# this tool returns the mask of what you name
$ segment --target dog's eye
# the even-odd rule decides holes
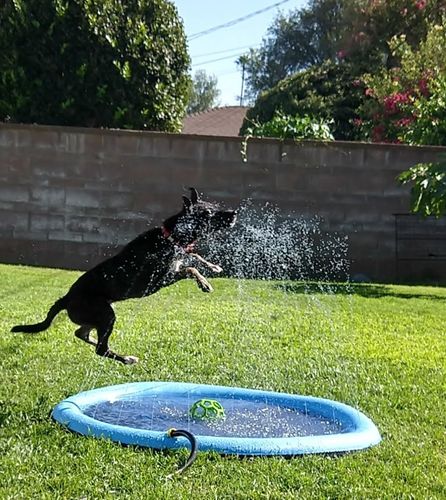
[[[207,209],[204,209],[202,213],[203,215],[207,217],[211,217],[212,215],[212,214],[211,210]]]

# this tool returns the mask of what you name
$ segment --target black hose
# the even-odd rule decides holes
[[[180,474],[189,467],[190,467],[197,457],[198,445],[197,441],[194,435],[188,431],[181,429],[170,429],[166,432],[168,436],[173,438],[178,437],[184,437],[189,440],[191,446],[191,450],[189,456],[184,465],[179,468],[174,472],[168,475],[166,479],[171,479],[175,475]]]

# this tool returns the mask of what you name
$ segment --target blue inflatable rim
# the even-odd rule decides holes
[[[244,437],[196,436],[201,451],[214,451],[221,454],[231,454],[251,456],[260,455],[280,455],[287,456],[320,453],[340,453],[361,450],[377,444],[381,441],[380,433],[372,421],[361,412],[343,403],[321,398],[266,391],[210,385],[174,382],[138,382],[104,387],[82,392],[57,404],[52,413],[52,417],[58,422],[74,432],[89,436],[108,439],[127,445],[135,445],[157,449],[189,447],[189,442],[184,438],[172,439],[166,432],[128,427],[99,421],[85,414],[83,410],[94,404],[130,397],[149,391],[155,391],[159,394],[187,395],[194,399],[207,398],[216,399],[227,396],[251,400],[261,397],[267,398],[271,404],[286,405],[297,408],[304,407],[306,411],[330,418],[334,415],[344,428],[342,432],[333,434],[286,437],[266,437],[260,438]]]

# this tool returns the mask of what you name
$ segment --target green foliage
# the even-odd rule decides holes
[[[364,79],[367,89],[368,98],[360,111],[363,119],[363,137],[376,141],[397,142],[421,145],[446,145],[446,64],[444,56],[446,52],[446,21],[442,20],[442,24],[430,24],[426,37],[416,49],[412,49],[405,36],[395,37],[388,43],[393,55],[400,61],[398,67],[389,70],[384,69],[377,73],[365,75]]]
[[[433,122],[444,123],[444,94],[441,85],[432,86],[431,93],[437,93],[436,106],[432,110],[427,102],[420,100],[419,109],[420,120],[417,125],[424,130],[409,130],[406,113],[396,114],[390,119],[370,102],[364,102],[377,89],[369,84],[369,96],[363,95],[364,83],[361,77],[365,72],[369,72],[379,88],[387,83],[382,74],[400,65],[401,58],[407,57],[400,52],[403,47],[406,52],[415,50],[434,24],[440,23],[445,9],[444,0],[312,0],[306,8],[280,15],[271,26],[261,48],[245,55],[243,65],[247,72],[248,94],[257,98],[254,109],[248,113],[248,120],[263,122],[270,120],[276,110],[281,109],[288,115],[306,114],[334,120],[335,125],[333,131],[335,138],[351,140],[367,138],[378,141],[383,140],[426,141],[431,133],[426,131],[430,112],[436,111]],[[429,43],[425,50],[424,64],[431,59],[428,48],[433,48],[432,54],[440,54],[444,62],[445,47],[435,48],[433,43]],[[398,108],[402,104],[398,101],[409,88],[404,88],[402,79],[400,89],[393,87],[385,97],[395,94]],[[416,83],[422,82],[427,76],[419,72]],[[389,45],[388,41],[393,38],[399,45]],[[398,138],[407,130],[409,134],[402,139]],[[427,117],[423,124],[421,115]],[[246,122],[241,132],[249,126]],[[440,144],[438,136],[435,143]]]
[[[317,117],[307,115],[301,116],[295,116],[287,115],[280,111],[276,111],[272,119],[264,123],[254,122],[246,128],[244,138],[241,149],[241,155],[244,162],[248,162],[248,140],[253,137],[267,137],[285,139],[301,140],[330,141],[335,140],[330,130],[333,120],[325,121]]]
[[[345,4],[342,27],[343,29],[341,55],[353,63],[368,67],[368,71],[382,67],[391,68],[398,64],[398,59],[389,47],[387,42],[394,37],[404,36],[410,47],[415,48],[425,37],[430,23],[436,23],[440,21],[445,7],[444,0],[351,0]]]
[[[429,81],[429,95],[419,95],[414,100],[410,109],[407,110],[408,114],[412,117],[402,129],[399,136],[402,142],[414,145],[446,145],[446,75],[443,74]]]
[[[439,217],[446,214],[446,155],[443,155],[443,161],[432,163],[424,163],[418,164],[399,175],[398,180],[403,183],[413,183],[411,190],[411,207],[413,212],[426,216],[434,216]]]
[[[339,60],[346,60],[357,68],[357,76],[365,67],[369,71],[385,66],[390,68],[397,62],[386,43],[394,36],[405,35],[411,47],[416,47],[426,34],[429,23],[439,21],[445,9],[444,0],[311,0],[306,7],[279,14],[269,28],[266,36],[259,49],[251,49],[246,56],[245,68],[247,77],[248,97],[252,99],[257,97],[259,93],[274,87],[280,80],[313,66],[322,64],[326,59]]]
[[[184,31],[173,4],[166,0],[130,0],[123,2],[112,0],[5,0],[0,7],[0,119],[22,122],[100,127],[134,128],[173,131],[179,130],[185,110],[189,86],[188,68],[189,64]]]
[[[347,0],[311,0],[306,8],[292,10],[288,14],[280,13],[269,28],[265,39],[259,49],[251,49],[244,57],[244,66],[246,73],[247,97],[254,100],[260,92],[270,89],[285,78],[311,66],[320,64],[327,59],[335,59],[338,48],[338,42],[341,35],[341,26],[343,7]]]
[[[0,393],[0,498],[177,499],[204,498],[345,499],[446,498],[446,479],[443,459],[446,446],[444,419],[444,383],[446,377],[445,288],[368,285],[337,286],[328,294],[321,284],[284,283],[214,279],[214,294],[202,294],[189,279],[146,298],[116,303],[117,325],[110,344],[119,352],[138,355],[141,363],[128,367],[95,355],[93,348],[73,337],[75,327],[62,312],[48,331],[33,335],[8,333],[11,325],[41,320],[50,304],[64,293],[79,274],[62,270],[0,265],[2,292],[0,323],[1,376]],[[183,463],[188,453],[185,449],[161,453],[90,438],[67,432],[48,415],[57,403],[72,394],[97,387],[145,380],[181,381],[247,387],[324,397],[344,402],[361,410],[375,422],[383,436],[382,444],[368,450],[331,457],[310,455],[292,459],[255,457],[247,460],[200,451],[193,467],[177,480],[166,481],[165,477]]]
[[[283,139],[306,140],[313,140],[326,141],[335,140],[330,130],[330,123],[324,121],[316,117],[312,117],[307,115],[303,116],[294,116],[286,115],[281,112],[276,112],[271,120],[262,124],[254,124],[247,129],[247,136],[262,137],[271,137]]]
[[[352,73],[352,67],[346,63],[338,63],[327,61],[321,65],[313,67],[297,74],[282,81],[272,89],[260,95],[255,104],[248,112],[240,133],[245,134],[251,123],[266,123],[272,119],[277,110],[281,110],[284,114],[292,116],[309,116],[316,117],[325,122],[332,122],[330,128],[335,138],[347,140],[355,138],[356,130],[352,122],[357,116],[356,110],[363,101],[363,89],[355,83],[356,78]]]
[[[199,70],[195,73],[189,95],[189,100],[187,110],[188,113],[196,113],[204,111],[214,107],[218,104],[218,98],[220,94],[220,91],[217,87],[217,78],[212,75],[207,75],[205,70]]]

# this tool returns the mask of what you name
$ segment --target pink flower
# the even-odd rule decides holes
[[[368,96],[374,96],[374,90],[371,88],[366,88],[365,91],[365,95]]]
[[[389,114],[393,114],[397,112],[398,110],[398,106],[396,101],[394,95],[391,95],[384,98],[384,108],[386,113]]]
[[[417,0],[415,3],[415,7],[419,10],[423,10],[426,6],[427,4],[427,0]]]
[[[352,84],[354,87],[358,87],[361,86],[362,82],[360,79],[355,79],[352,83]]]
[[[345,50],[339,50],[336,55],[340,59],[342,59],[346,57],[347,53]]]
[[[359,118],[355,118],[353,121],[353,125],[356,127],[358,127],[362,126],[363,122],[363,120]]]
[[[383,102],[385,110],[387,114],[392,114],[396,113],[401,110],[401,106],[410,102],[410,91],[399,93],[395,93],[385,97]]]

